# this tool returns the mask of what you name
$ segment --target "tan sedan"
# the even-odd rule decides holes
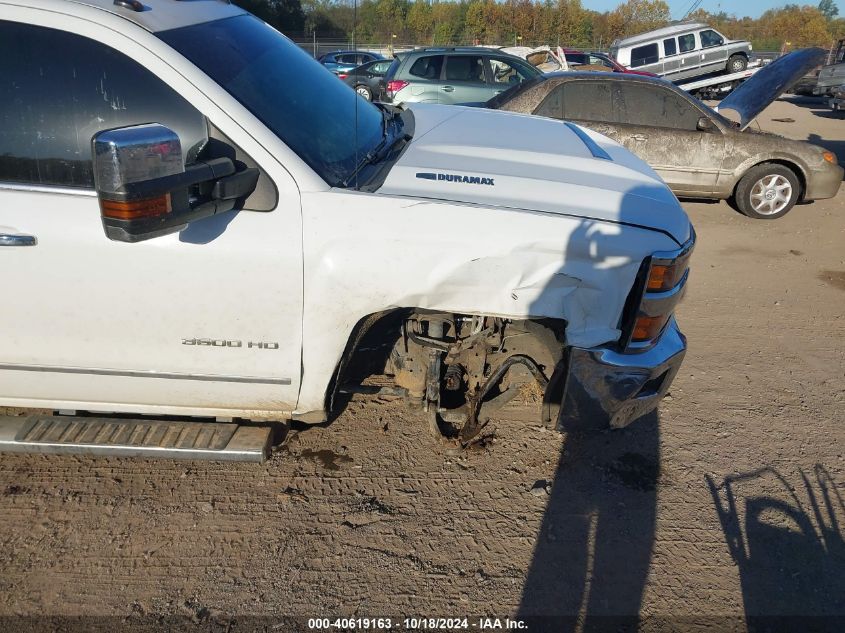
[[[487,102],[487,107],[572,121],[612,138],[645,160],[679,197],[729,199],[743,213],[753,218],[772,219],[785,215],[796,203],[835,196],[844,177],[835,154],[821,147],[767,133],[746,129],[755,116],[783,91],[771,87],[773,74],[751,86],[757,75],[741,87],[753,97],[748,104],[731,96],[720,105],[723,112],[729,105],[736,122],[730,120],[665,80],[624,74],[569,72],[548,74],[525,82]],[[763,103],[760,86],[775,94]]]

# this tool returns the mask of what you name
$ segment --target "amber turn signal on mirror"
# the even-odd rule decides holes
[[[154,198],[129,201],[118,201],[101,198],[100,202],[102,217],[121,220],[132,220],[164,215],[172,211],[171,197],[169,193]]]

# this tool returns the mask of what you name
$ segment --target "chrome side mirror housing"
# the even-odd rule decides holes
[[[103,131],[93,136],[92,147],[95,185],[105,232],[109,239],[125,242],[137,242],[180,231],[189,223],[234,208],[237,200],[245,197],[255,189],[259,175],[257,169],[246,169],[236,174],[235,164],[228,158],[218,158],[184,165],[181,145],[178,134],[157,122]]]

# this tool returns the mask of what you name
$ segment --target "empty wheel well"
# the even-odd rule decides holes
[[[358,321],[350,334],[345,348],[336,368],[326,394],[325,409],[331,421],[347,404],[338,402],[338,388],[351,379],[358,377],[362,379],[371,373],[383,369],[394,342],[400,335],[400,328],[403,321],[412,311],[408,309],[393,309],[368,315]],[[379,347],[370,355],[363,355],[361,351],[368,348],[370,341]]]
[[[346,387],[360,384],[370,376],[386,373],[394,375],[396,351],[416,347],[418,343],[440,345],[445,350],[450,349],[456,361],[460,360],[460,350],[475,339],[483,346],[490,342],[486,338],[482,342],[481,334],[496,340],[498,348],[494,350],[484,346],[488,366],[479,368],[485,377],[509,357],[515,354],[529,357],[542,366],[548,379],[561,361],[564,345],[565,322],[557,319],[506,319],[438,312],[413,308],[398,308],[372,314],[360,319],[351,332],[326,394],[325,409],[331,421],[346,407],[349,396]],[[421,322],[440,321],[452,323],[448,333],[439,344],[429,336],[408,334],[409,324]],[[469,332],[467,323],[471,319],[474,324],[486,326],[477,332]],[[405,387],[400,379],[396,382]]]

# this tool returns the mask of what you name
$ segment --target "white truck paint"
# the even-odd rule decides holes
[[[617,427],[657,405],[683,357],[683,340],[671,319],[660,339],[628,351],[620,340],[624,305],[653,254],[687,252],[695,238],[683,209],[652,169],[617,144],[593,132],[537,118],[479,109],[413,105],[414,131],[406,149],[374,191],[331,185],[229,92],[155,35],[158,31],[244,15],[236,6],[210,1],[149,0],[143,13],[114,5],[111,0],[0,0],[0,20],[78,34],[126,54],[171,87],[256,162],[278,190],[278,205],[270,212],[232,211],[203,220],[183,231],[136,243],[113,242],[104,236],[96,190],[0,181],[0,233],[36,235],[37,246],[0,248],[6,300],[0,319],[0,405],[153,414],[324,420],[330,384],[355,326],[366,316],[399,308],[520,320],[552,319],[566,322],[564,346],[595,362],[578,378],[586,389],[594,368],[621,367],[646,381],[661,379],[659,393],[625,396],[608,411]],[[609,398],[597,374],[593,403]],[[185,341],[241,341],[237,348]],[[668,294],[681,296],[683,281]],[[655,295],[655,306],[669,300]]]

